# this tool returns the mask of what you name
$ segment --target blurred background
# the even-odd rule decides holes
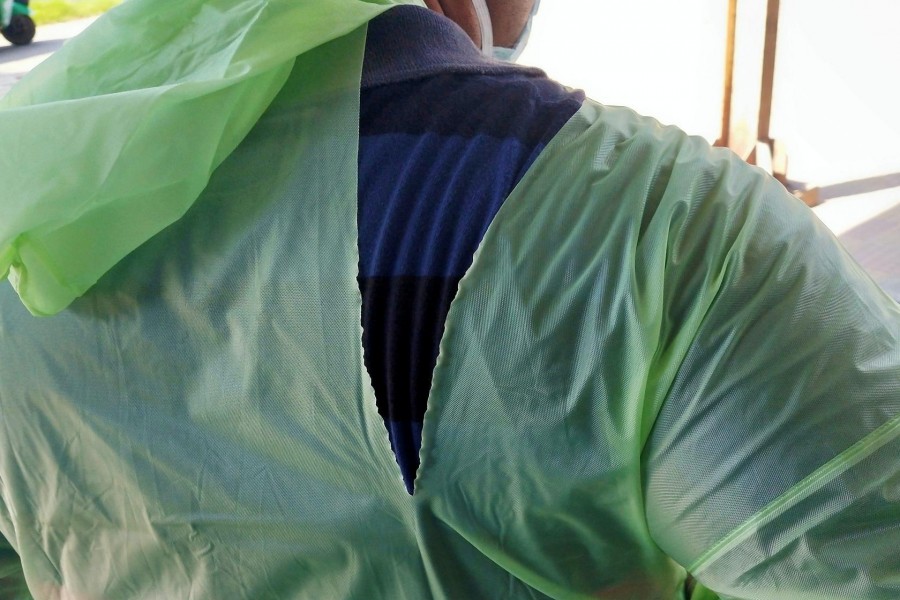
[[[860,0],[856,2],[824,2],[820,0],[651,0],[544,0],[535,21],[531,39],[519,62],[540,67],[565,84],[584,89],[590,97],[604,104],[624,105],[713,142],[722,141],[726,97],[731,97],[731,146],[740,145],[734,136],[749,135],[751,144],[756,139],[766,48],[767,24],[776,26],[770,70],[768,138],[774,141],[774,161],[758,161],[769,170],[782,171],[784,182],[806,201],[877,281],[896,299],[900,299],[900,39],[900,0]],[[729,24],[734,22],[731,94],[726,91]]]
[[[824,2],[820,0],[781,0],[772,105],[771,137],[783,141],[789,155],[789,178],[824,185],[900,171],[900,34],[900,3],[896,0],[861,0],[857,2]],[[714,142],[719,136],[722,116],[729,0],[631,0],[627,2],[604,0],[543,0],[530,41],[519,62],[540,66],[565,84],[583,88],[593,98],[605,104],[624,105]],[[767,4],[766,0],[739,0],[736,48],[736,86],[757,84],[760,77]]]

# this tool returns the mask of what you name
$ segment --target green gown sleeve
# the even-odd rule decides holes
[[[429,406],[431,422],[454,424],[455,446],[423,434],[423,482],[450,481],[441,518],[483,545],[479,548],[528,584],[553,597],[678,598],[686,570],[700,583],[693,598],[731,600],[884,600],[900,598],[900,350],[900,308],[872,282],[814,215],[777,182],[731,153],[627,110],[587,102],[548,146],[495,217],[450,312],[433,385],[457,392],[459,399]],[[491,443],[479,451],[491,467],[457,482],[451,472],[436,472],[435,463],[470,464],[475,439],[455,432],[487,431],[482,415],[502,415],[490,423]],[[501,473],[504,493],[481,499],[477,492],[494,484]],[[516,530],[494,516],[509,514],[523,524]],[[502,531],[499,546],[480,531]],[[587,566],[573,570],[574,557],[586,557]],[[477,392],[478,410],[467,412]]]
[[[648,219],[648,230],[658,227],[666,237],[660,348],[657,354],[665,398],[643,452],[649,529],[660,547],[724,600],[887,600],[900,597],[900,395],[900,309],[847,254],[830,232],[777,182],[729,154],[705,148],[701,141],[676,139],[666,189],[682,191],[681,198],[666,191]]]

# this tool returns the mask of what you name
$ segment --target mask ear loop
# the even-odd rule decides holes
[[[485,0],[472,0],[480,26],[481,32],[481,50],[482,54],[488,57],[492,57],[493,53],[493,34],[491,17]]]

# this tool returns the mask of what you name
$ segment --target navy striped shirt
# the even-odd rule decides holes
[[[444,323],[458,285],[495,214],[542,150],[583,102],[584,94],[565,89],[538,71],[484,59],[463,31],[448,19],[422,8],[401,6],[384,13],[369,25],[361,98],[359,162],[358,215],[364,358],[407,490],[412,494],[421,440],[422,425]]]

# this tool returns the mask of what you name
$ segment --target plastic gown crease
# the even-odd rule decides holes
[[[24,174],[1,192],[3,256],[15,286],[0,289],[0,531],[11,546],[0,551],[3,592],[39,598],[525,598],[684,599],[685,566],[702,582],[694,597],[731,599],[890,600],[900,597],[900,312],[803,207],[774,182],[728,153],[624,109],[587,102],[544,151],[496,215],[451,307],[430,394],[415,495],[406,494],[362,361],[355,219],[359,84],[366,22],[386,6],[352,0],[187,2],[172,6],[129,0],[39,68],[4,100],[0,127],[15,134],[41,123],[45,137],[18,135],[29,170],[13,169],[9,151],[0,153],[5,175]],[[69,137],[72,151],[63,156],[44,151]]]

